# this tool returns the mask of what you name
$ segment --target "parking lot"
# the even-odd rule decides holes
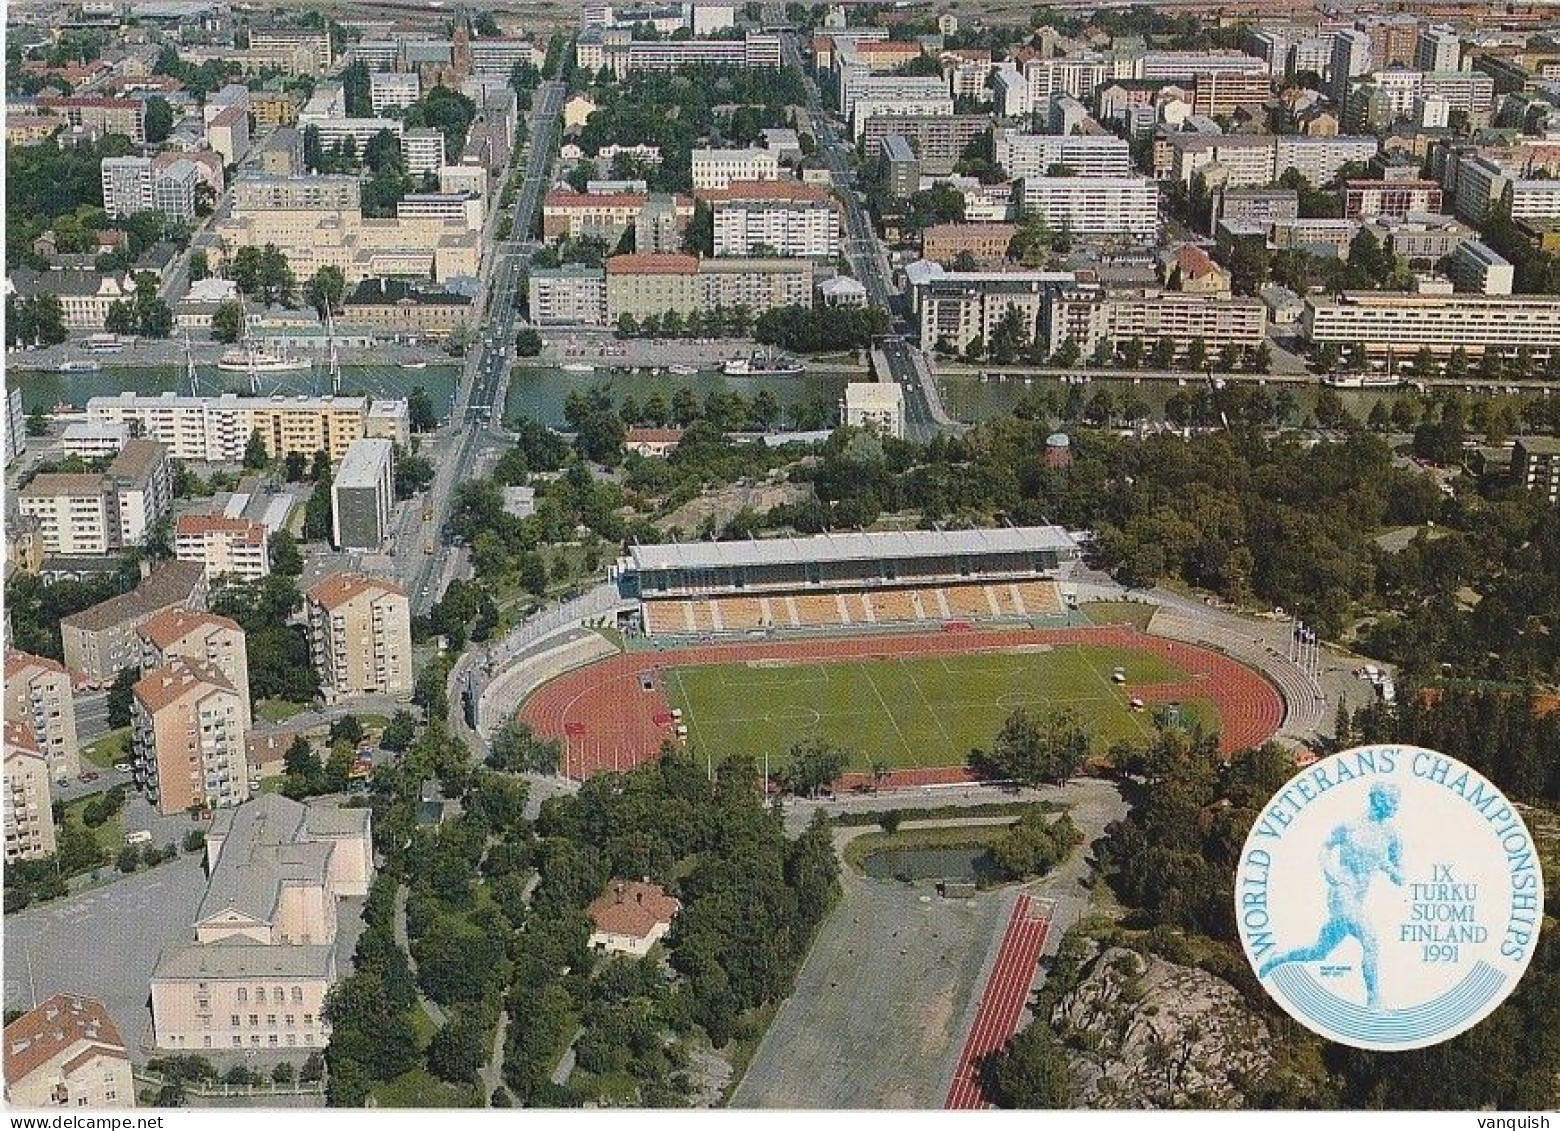
[[[192,940],[194,915],[206,885],[200,854],[184,854],[170,862],[71,897],[42,904],[6,917],[4,936],[4,998],[6,1009],[27,1008],[57,992],[79,993],[102,1001],[134,1056],[150,1035],[149,982],[159,956],[167,946]]]

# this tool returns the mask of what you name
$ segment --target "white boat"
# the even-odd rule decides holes
[[[805,371],[805,365],[797,359],[784,355],[776,354],[771,351],[755,351],[750,357],[730,359],[723,364],[722,371],[726,376],[774,376],[799,374]]]
[[[580,373],[589,373],[594,372],[594,366],[588,363],[580,362],[565,363],[561,367],[562,371]]]
[[[680,364],[673,364],[668,367],[668,372],[673,375],[682,376],[691,376],[696,375],[698,371],[696,367]]]
[[[424,361],[418,362],[408,362],[403,364],[403,368],[411,370],[422,370],[428,368],[428,362]]]
[[[216,365],[219,370],[233,372],[271,373],[312,369],[312,360],[304,357],[293,357],[283,354],[274,354],[262,347],[252,345],[247,348],[232,349],[224,352]]]
[[[90,360],[72,360],[61,363],[58,367],[58,373],[90,373],[100,371],[102,367],[99,362]]]

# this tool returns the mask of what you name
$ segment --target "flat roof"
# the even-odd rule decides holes
[[[651,570],[735,567],[778,564],[798,564],[1036,551],[1076,552],[1077,542],[1059,526],[1042,526],[950,531],[856,532],[756,540],[652,544],[631,547],[629,553],[637,570]]]
[[[392,458],[392,442],[387,439],[358,438],[351,441],[346,450],[339,470],[334,480],[335,486],[347,488],[375,487],[379,481],[382,469]]]

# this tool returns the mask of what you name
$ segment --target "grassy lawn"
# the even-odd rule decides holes
[[[1074,713],[1091,734],[1095,754],[1101,754],[1115,741],[1144,739],[1153,729],[1151,713],[1132,711],[1129,703],[1134,685],[1185,681],[1187,675],[1161,658],[1133,650],[1094,645],[1057,645],[1044,650],[941,657],[877,659],[775,666],[732,664],[667,669],[666,684],[671,704],[683,710],[691,750],[697,755],[781,756],[797,741],[816,736],[848,751],[847,771],[866,771],[874,760],[895,767],[962,765],[972,748],[989,746],[1007,716],[1020,705],[1036,713],[1060,707]],[[1213,719],[1211,704],[1186,704],[1182,713],[1194,718]],[[1126,684],[1113,683],[1112,670],[1125,668]]]
[[[417,1068],[376,1086],[370,1093],[377,1107],[415,1109],[485,1107],[485,1103],[477,1103],[476,1087],[462,1087],[448,1084],[438,1079],[422,1068]]]
[[[110,732],[90,745],[82,748],[82,756],[94,765],[103,768],[111,768],[116,762],[123,762],[129,760],[130,728],[127,726]]]
[[[96,829],[90,828],[86,830],[95,836],[99,848],[112,860],[124,847],[122,813],[118,813]],[[82,813],[87,804],[97,799],[98,795],[90,795],[69,803],[65,807],[65,820],[87,829]]]
[[[1092,624],[1105,625],[1129,624],[1141,631],[1145,631],[1158,606],[1143,603],[1126,601],[1096,601],[1082,604],[1078,608]]]
[[[255,705],[255,714],[258,719],[272,723],[279,723],[312,709],[312,703],[298,703],[282,700],[270,699],[258,701]]]
[[[981,826],[952,826],[906,829],[902,828],[892,833],[881,831],[864,834],[851,840],[845,847],[844,859],[851,866],[860,869],[864,860],[873,854],[885,851],[907,851],[988,847],[1009,832],[1009,823]]]

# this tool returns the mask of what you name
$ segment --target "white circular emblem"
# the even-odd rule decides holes
[[[1236,882],[1236,913],[1244,951],[1265,988],[1289,1014],[1322,1037],[1360,1048],[1388,1051],[1431,1046],[1464,1031],[1491,1013],[1513,990],[1536,949],[1543,906],[1543,882],[1534,841],[1515,807],[1481,774],[1442,753],[1403,744],[1354,748],[1320,760],[1295,775],[1263,808],[1247,837]]]

